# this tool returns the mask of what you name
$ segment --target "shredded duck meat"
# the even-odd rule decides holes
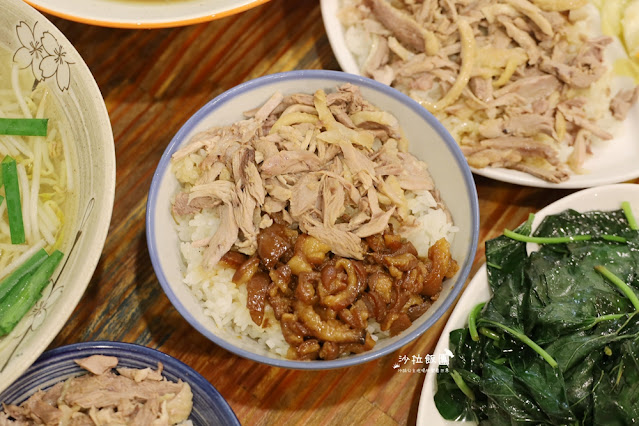
[[[163,365],[159,362],[157,370],[117,367],[118,358],[109,356],[95,355],[87,358],[75,360],[78,365],[90,372],[57,383],[49,388],[38,391],[20,405],[3,404],[4,412],[0,412],[0,425],[107,425],[122,425],[126,424],[147,425],[173,425],[180,424],[189,418],[193,405],[191,388],[187,383],[180,381],[176,383],[168,380],[162,376]]]
[[[389,223],[404,229],[413,227],[415,222],[408,212],[406,191],[429,191],[438,198],[426,164],[407,152],[407,142],[403,137],[398,121],[392,114],[380,110],[363,99],[358,87],[346,83],[330,94],[320,89],[313,94],[274,95],[260,108],[246,113],[248,118],[228,126],[216,127],[198,135],[171,157],[182,188],[172,203],[172,212],[175,217],[192,215],[206,209],[214,209],[222,221],[214,235],[194,242],[195,247],[205,247],[203,264],[211,270],[230,249],[252,256],[258,248],[260,231],[280,219],[329,246],[334,255],[363,260],[362,238],[385,231]]]
[[[361,73],[407,93],[440,119],[461,146],[470,166],[479,169],[486,167],[506,168],[521,171],[553,183],[565,181],[574,173],[585,173],[584,162],[592,156],[591,143],[612,139],[611,128],[615,121],[624,120],[628,111],[638,98],[633,87],[612,94],[612,68],[605,60],[604,53],[613,38],[588,36],[584,21],[597,10],[586,1],[510,0],[340,0],[339,18],[346,29],[346,42],[359,63]],[[579,98],[587,98],[589,105],[570,110],[565,104]]]

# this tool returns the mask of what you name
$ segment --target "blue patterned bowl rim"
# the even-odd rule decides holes
[[[99,354],[118,357],[119,361],[118,366],[133,368],[157,367],[158,361],[163,364],[163,376],[172,381],[182,380],[190,385],[193,395],[193,408],[190,418],[195,425],[241,425],[230,406],[213,385],[194,369],[176,358],[152,348],[132,343],[105,341],[95,341],[72,344],[45,351],[19,378],[0,394],[0,403],[20,404],[39,389],[47,388],[60,381],[85,372],[73,360]]]

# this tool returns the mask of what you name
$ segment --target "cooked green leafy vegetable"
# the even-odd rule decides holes
[[[583,213],[571,210],[544,218],[533,234],[531,230],[532,217],[518,228],[486,243],[487,280],[494,296],[483,307],[479,305],[469,313],[469,327],[451,331],[449,347],[453,354],[448,368],[441,368],[437,376],[435,403],[441,415],[448,420],[486,421],[493,425],[532,424],[564,425],[633,424],[639,421],[639,234],[629,207],[625,205],[621,209],[609,212],[596,211]],[[526,255],[526,240],[541,244],[539,251]]]

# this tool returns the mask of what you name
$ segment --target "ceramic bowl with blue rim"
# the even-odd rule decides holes
[[[43,228],[32,229],[25,244],[16,244],[11,250],[22,250],[21,255],[41,242],[48,253],[57,247],[64,255],[41,297],[9,334],[0,337],[0,392],[24,372],[48,346],[66,322],[84,293],[99,261],[109,228],[115,193],[115,153],[112,129],[104,100],[90,70],[68,39],[43,15],[21,0],[0,0],[0,85],[1,91],[0,114],[1,118],[26,118],[26,109],[33,114],[44,102],[34,103],[30,95],[39,90],[47,93],[46,98],[55,108],[44,107],[42,118],[49,119],[47,135],[39,137],[27,136],[22,143],[14,136],[0,136],[0,160],[6,155],[14,156],[31,173],[37,163],[35,159],[36,144],[48,145],[61,135],[62,145],[66,161],[55,165],[48,177],[64,175],[68,177],[62,190],[66,195],[66,204],[60,211],[47,214],[58,219],[63,227],[58,238],[46,233]],[[30,197],[30,206],[38,204],[40,209],[29,209],[33,213],[45,213],[48,193]],[[0,252],[0,281],[13,271],[6,261],[7,245]],[[1,228],[6,229],[7,213],[0,213]],[[19,108],[10,108],[20,102],[16,91],[26,98]],[[39,154],[40,161],[45,164],[43,154]]]
[[[168,145],[154,174],[147,204],[146,223],[147,242],[153,266],[160,283],[173,305],[194,328],[220,346],[240,356],[259,362],[280,367],[311,370],[339,368],[364,363],[391,353],[422,335],[447,311],[461,290],[469,273],[477,246],[479,217],[476,188],[469,168],[459,147],[447,131],[431,114],[410,98],[396,90],[367,78],[337,71],[315,70],[301,70],[270,75],[246,82],[223,93],[204,106],[188,120]],[[454,278],[446,280],[437,301],[407,329],[395,336],[379,340],[372,350],[335,359],[310,361],[292,360],[274,353],[253,339],[218,324],[206,311],[184,280],[185,265],[179,247],[180,243],[171,211],[171,203],[180,187],[171,168],[170,157],[194,135],[213,126],[229,125],[244,118],[243,113],[262,105],[276,92],[286,95],[298,93],[312,94],[320,88],[328,93],[347,83],[359,86],[363,98],[380,109],[391,113],[396,117],[409,143],[409,152],[425,162],[443,201],[446,205],[458,230],[451,245],[451,254],[460,266]]]
[[[86,374],[85,370],[79,367],[74,360],[96,355],[114,356],[118,358],[118,367],[123,367],[140,369],[147,368],[157,369],[159,361],[163,364],[162,375],[174,383],[180,380],[189,384],[193,395],[193,408],[189,418],[195,426],[222,425],[240,425],[235,413],[213,385],[196,371],[182,362],[162,352],[148,347],[130,343],[102,341],[71,344],[45,351],[25,373],[0,394],[0,403],[20,405],[39,389],[45,390],[57,383],[82,374]]]

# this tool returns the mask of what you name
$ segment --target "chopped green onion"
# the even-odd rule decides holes
[[[624,200],[621,205],[627,220],[631,229],[634,230],[639,230],[639,225],[638,225],[632,212],[631,206],[629,202],[625,201]]]
[[[30,136],[47,136],[48,119],[30,118],[0,118],[0,134],[5,135]]]
[[[574,242],[581,241],[587,241],[593,237],[589,235],[581,235],[558,237],[537,237],[529,236],[521,234],[505,229],[503,234],[507,237],[517,241],[529,243],[546,244],[554,244]]]
[[[478,304],[470,311],[468,319],[468,325],[470,334],[473,341],[479,341],[479,336],[477,330],[476,323],[476,319],[479,314],[485,305],[486,303],[482,303]]]
[[[623,281],[604,266],[600,265],[595,267],[595,271],[596,270],[600,273],[612,283],[630,300],[636,311],[639,311],[639,299],[632,289]]]
[[[2,173],[5,190],[5,194],[8,214],[11,240],[12,244],[21,244],[25,242],[25,236],[20,195],[20,191],[18,181],[16,160],[7,155],[2,162]]]
[[[0,282],[0,302],[2,302],[5,297],[18,283],[22,278],[32,273],[48,256],[47,252],[43,249],[40,249],[22,264],[14,271]]]
[[[474,401],[475,397],[474,393],[471,388],[467,385],[461,376],[457,371],[453,370],[450,374],[458,388],[470,399]]]
[[[527,345],[531,348],[546,360],[551,367],[556,368],[558,364],[551,355],[546,352],[542,347],[537,344],[525,334],[511,328],[500,323],[490,320],[480,319],[479,321],[499,328],[505,331],[515,338]]]
[[[57,266],[63,258],[63,254],[57,249],[40,264],[33,274],[24,277],[20,280],[19,284],[14,287],[0,304],[0,335],[5,335],[11,332],[13,329],[24,316],[42,296],[42,290],[45,288]]]

